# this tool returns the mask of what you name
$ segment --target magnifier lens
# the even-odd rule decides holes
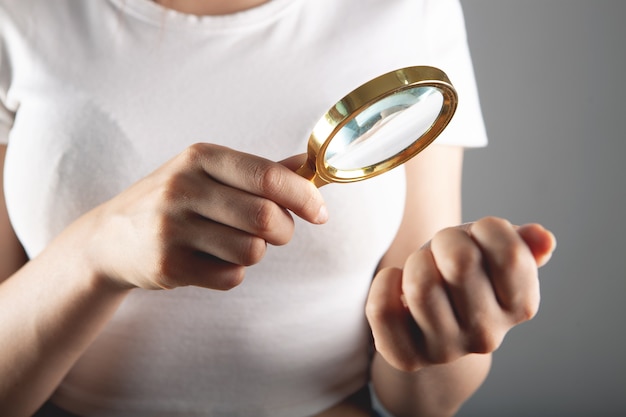
[[[431,127],[438,117],[442,109],[444,98],[442,93],[438,88],[431,86],[418,86],[394,93],[375,102],[347,121],[344,126],[339,129],[329,143],[323,156],[326,169],[333,171],[335,176],[342,177],[342,171],[353,171],[376,165],[395,157],[420,139]],[[347,177],[352,176],[346,172]]]
[[[403,68],[383,74],[363,84],[339,100],[316,124],[309,138],[306,161],[296,172],[319,187],[331,183],[344,183],[363,180],[386,172],[404,163],[427,147],[445,128],[455,112],[457,104],[457,94],[445,73],[437,68],[425,66]]]

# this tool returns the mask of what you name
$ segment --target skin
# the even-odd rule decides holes
[[[37,257],[27,262],[8,220],[4,204],[0,213],[2,283],[0,287],[0,339],[4,341],[0,359],[0,408],[10,415],[29,416],[49,397],[66,372],[82,354],[125,297],[134,288],[154,290],[190,285],[225,291],[242,283],[245,267],[261,261],[266,243],[286,244],[294,232],[293,221],[287,209],[311,223],[323,223],[328,216],[318,189],[282,164],[207,143],[191,147],[124,192],[76,220]],[[502,219],[486,218],[466,227],[442,229],[422,248],[423,236],[457,217],[459,194],[444,192],[459,188],[461,149],[433,146],[407,164],[408,189],[407,210],[415,215],[406,217],[375,278],[366,309],[377,347],[371,378],[383,403],[398,415],[450,415],[474,392],[486,375],[490,361],[487,353],[496,349],[507,330],[535,314],[538,303],[537,265],[542,264],[554,247],[553,235],[537,224],[517,228]],[[320,415],[366,416],[367,403],[355,395]],[[426,171],[439,181],[420,184]],[[215,245],[203,236],[220,236],[220,245]],[[302,156],[283,163],[290,167],[297,166]],[[416,204],[426,198],[432,205]]]
[[[503,219],[488,217],[469,225],[444,229],[436,233],[432,240],[421,249],[409,255],[402,268],[390,267],[382,269],[375,278],[367,305],[367,314],[373,333],[377,352],[373,365],[373,383],[382,403],[396,416],[453,416],[464,401],[472,395],[487,375],[490,363],[490,354],[499,347],[506,333],[516,325],[532,318],[539,308],[539,285],[537,267],[546,263],[555,247],[554,236],[540,225],[534,224],[516,227]]]
[[[328,216],[320,193],[312,184],[292,172],[303,159],[303,155],[279,163],[207,143],[194,145],[114,198],[79,217],[35,258],[28,261],[10,223],[3,199],[0,208],[0,335],[3,345],[0,356],[0,408],[5,415],[28,416],[42,405],[103,327],[130,291],[167,289],[190,285],[225,291],[243,283],[246,267],[262,261],[266,245],[286,245],[294,234],[292,214],[317,225],[325,222]],[[372,382],[382,403],[397,416],[451,416],[485,379],[490,365],[490,355],[512,327],[535,316],[539,303],[538,267],[546,263],[555,247],[554,236],[540,225],[513,226],[506,220],[488,217],[471,224],[455,227],[461,220],[461,188],[462,148],[432,146],[406,165],[407,183],[406,213],[396,238],[381,261],[365,309],[377,347],[372,364]],[[170,0],[166,6],[186,13],[222,14],[254,7],[264,1],[212,1],[198,2]],[[356,393],[319,416],[367,417],[369,405],[365,396]],[[6,146],[0,146],[0,174],[3,169]]]
[[[287,210],[312,223],[322,223],[328,218],[322,198],[316,187],[281,164],[219,146],[200,144],[191,147],[116,197],[79,218],[50,243],[42,253],[24,264],[23,252],[11,228],[3,205],[0,221],[2,226],[0,239],[8,250],[0,252],[3,274],[0,286],[0,340],[4,341],[0,355],[0,408],[5,415],[24,416],[32,414],[51,394],[64,375],[91,342],[131,289],[157,290],[193,285],[216,290],[228,290],[242,283],[246,266],[259,262],[262,258],[267,244],[281,245],[289,241],[294,231],[293,219]]]
[[[155,2],[167,8],[175,10],[186,14],[203,15],[223,15],[245,10],[255,7],[267,2],[267,0],[212,0],[208,1],[186,0],[155,0]]]

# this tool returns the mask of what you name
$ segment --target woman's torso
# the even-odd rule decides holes
[[[10,137],[6,168],[7,203],[14,227],[30,256],[35,256],[57,233],[79,215],[115,195],[189,145],[203,140],[278,160],[305,151],[309,130],[330,105],[364,81],[398,67],[430,63],[419,46],[422,33],[420,1],[390,1],[275,0],[243,13],[217,17],[197,17],[164,10],[146,0],[57,1],[53,4],[35,0],[22,3],[9,1],[1,17],[15,26],[5,29],[7,49],[14,69],[6,101],[16,115]],[[54,402],[80,415],[110,416],[129,411],[134,415],[288,416],[313,414],[338,402],[367,383],[371,344],[363,307],[376,264],[393,239],[403,213],[404,173],[399,169],[363,183],[326,186],[323,191],[332,219],[322,227],[297,221],[294,239],[285,247],[270,247],[262,263],[248,269],[243,285],[226,293],[188,287],[167,292],[133,292],[105,329],[68,374],[53,397]]]

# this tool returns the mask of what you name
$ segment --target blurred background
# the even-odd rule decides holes
[[[558,248],[550,264],[541,270],[542,306],[536,319],[514,329],[494,356],[494,366],[485,384],[460,412],[459,417],[484,416],[626,416],[626,156],[626,0],[462,0],[490,144],[487,148],[466,152],[464,195],[464,214],[466,222],[487,215],[503,216],[517,223],[541,222],[554,231],[558,240]]]

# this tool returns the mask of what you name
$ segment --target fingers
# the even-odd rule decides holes
[[[307,158],[307,154],[299,154],[290,157],[283,160],[279,161],[280,164],[286,167],[292,171],[296,171],[299,168],[306,162]]]
[[[402,270],[382,270],[373,282],[366,310],[378,351],[392,365],[401,370],[413,370],[425,365],[450,362],[468,353],[489,353],[499,347],[505,335],[513,326],[534,316],[539,306],[539,286],[537,268],[555,248],[554,236],[544,228],[536,224],[517,227],[502,219],[488,217],[477,222],[443,230],[436,234],[430,243],[409,257]]]
[[[184,158],[197,162],[210,177],[227,186],[272,200],[280,206],[290,210],[305,220],[314,223],[324,223],[327,218],[327,214],[323,199],[318,189],[311,183],[281,164],[219,146],[206,144],[197,144],[187,149]]]
[[[293,236],[294,224],[290,211],[310,222],[323,224],[327,216],[323,200],[318,189],[285,166],[256,156],[209,144],[198,144],[192,146],[94,211],[90,215],[97,231],[89,249],[94,267],[99,273],[124,286],[154,289],[193,285],[219,289],[228,289],[241,282],[245,267],[259,262],[265,254],[267,243],[278,245],[286,244]],[[124,247],[109,243],[124,241]]]
[[[218,183],[210,178],[202,178],[201,184],[191,185],[189,193],[196,193],[189,203],[192,210],[208,222],[197,222],[203,234],[217,236],[218,230],[211,226],[211,223],[222,224],[260,238],[273,245],[284,245],[290,240],[294,229],[294,222],[288,211],[271,200]],[[228,234],[227,230],[222,230]]]
[[[177,252],[154,264],[157,268],[151,272],[152,281],[157,288],[168,289],[191,285],[210,289],[226,291],[236,287],[243,281],[245,273],[245,267],[225,261],[203,252],[191,252],[180,246]]]
[[[502,311],[488,270],[485,266],[485,254],[480,246],[461,228],[449,228],[437,233],[432,241],[430,250],[436,267],[447,290],[448,301],[455,313],[455,317],[462,334],[458,341],[462,346],[461,350],[474,353],[485,353],[495,350],[500,343],[504,335],[500,330],[508,321]]]
[[[556,248],[556,238],[552,233],[539,224],[529,224],[518,227],[517,232],[525,242],[531,251],[539,267],[543,266],[547,264]]]
[[[421,365],[421,343],[422,337],[412,319],[402,300],[402,269],[388,268],[379,272],[373,281],[366,305],[366,315],[370,324],[376,348],[390,364],[398,369],[410,371],[417,370]]]
[[[244,266],[248,266],[253,265],[261,261],[265,254],[267,246],[267,242],[263,238],[229,226],[202,218],[198,217],[196,218],[187,220],[186,231],[186,239],[191,242],[190,246],[198,252],[203,253],[210,254],[214,257],[233,264]]]
[[[511,319],[516,323],[532,318],[537,312],[539,305],[539,284],[536,261],[529,247],[519,234],[514,226],[506,220],[490,217],[481,220],[473,224],[471,230],[472,237],[480,248],[484,258],[485,266],[498,301],[501,307],[508,312]]]
[[[436,264],[431,251],[422,250],[415,253],[407,260],[404,271],[403,292],[407,306],[423,337],[422,344],[423,350],[422,354],[429,363],[446,363],[458,358],[462,353],[459,347],[459,341],[462,336],[458,318],[458,314],[450,300],[450,292],[444,279]]]
[[[164,190],[161,194],[165,204],[165,213],[161,226],[166,232],[162,234],[162,240],[175,240],[178,236],[193,249],[237,265],[249,266],[260,261],[265,253],[266,243],[283,246],[292,238],[295,224],[288,208],[312,222],[326,221],[324,204],[317,188],[282,165],[254,156],[211,144],[198,144],[189,148],[175,159],[165,173]]]

